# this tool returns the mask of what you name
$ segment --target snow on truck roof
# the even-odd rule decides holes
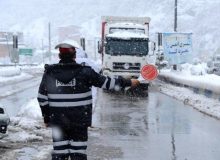
[[[142,24],[133,23],[129,22],[119,22],[117,23],[113,23],[107,24],[109,28],[113,27],[117,27],[117,28],[121,27],[128,28],[138,28],[145,29],[145,26]]]
[[[148,38],[148,36],[146,34],[140,33],[127,32],[123,31],[124,32],[117,32],[110,34],[106,35],[106,37],[117,38],[127,39],[134,38]]]
[[[102,22],[114,23],[121,22],[126,22],[137,23],[142,24],[149,23],[151,19],[149,18],[151,17],[129,17],[113,16],[102,16]]]

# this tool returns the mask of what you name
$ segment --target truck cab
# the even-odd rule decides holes
[[[127,78],[130,77],[135,77],[135,78],[139,77],[141,68],[145,65],[150,63],[153,64],[156,62],[152,56],[154,52],[155,48],[155,44],[149,40],[149,27],[150,17],[114,17],[108,16],[110,17],[102,17],[102,39],[99,46],[99,51],[102,55],[102,71],[103,75],[106,75],[112,77],[122,76]]]

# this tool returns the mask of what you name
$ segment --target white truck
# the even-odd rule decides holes
[[[131,77],[135,77],[135,78],[139,77],[141,68],[147,64],[155,64],[155,57],[153,56],[155,49],[155,43],[149,40],[149,27],[150,17],[124,17],[106,16],[102,16],[102,27],[101,40],[98,45],[98,49],[102,56],[102,71],[103,75],[106,75],[112,77],[116,77],[121,76],[126,78]]]

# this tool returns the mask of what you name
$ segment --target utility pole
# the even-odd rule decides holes
[[[174,32],[177,32],[177,0],[175,0],[174,14]]]
[[[175,0],[174,13],[174,32],[177,32],[177,0]],[[173,64],[173,70],[177,70],[177,64]],[[179,53],[177,53],[178,55],[179,58]]]
[[[44,49],[43,38],[42,40],[42,59],[44,65]]]
[[[49,50],[48,48],[49,56],[49,61],[51,61],[51,29],[50,22],[49,22],[48,26],[49,36],[48,34],[49,38],[48,36],[49,42]]]
[[[13,34],[13,48],[12,53],[10,59],[11,57],[11,62],[15,63],[15,67],[17,62],[18,63],[19,63],[19,59],[18,46],[18,35],[17,34]]]

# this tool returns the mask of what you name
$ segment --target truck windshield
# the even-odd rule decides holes
[[[131,39],[127,40],[117,39],[107,39],[106,50],[106,54],[115,55],[130,55],[143,56],[148,54],[148,39]]]

